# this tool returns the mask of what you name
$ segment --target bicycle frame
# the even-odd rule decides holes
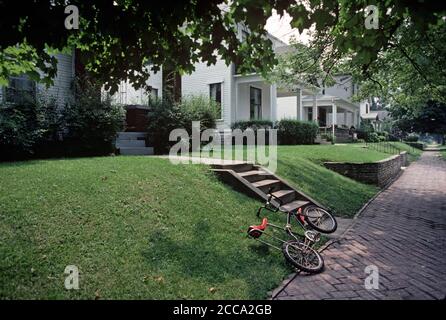
[[[292,232],[292,229],[290,221],[293,213],[287,212],[287,221],[285,227],[283,227],[267,222],[267,225],[266,225],[285,232],[288,236],[296,241],[301,242],[300,238]],[[268,201],[266,205],[259,208],[257,214],[259,218],[262,210],[267,210],[271,212],[275,212],[279,211],[279,207],[274,209],[268,206],[271,203]],[[282,249],[266,241],[260,239],[260,236],[255,237],[251,236],[256,240],[280,251],[283,250]],[[273,235],[257,229],[256,228],[256,232],[261,232],[261,235],[265,235],[270,237],[283,243],[287,241],[279,238]],[[310,247],[311,243],[307,242],[308,238],[305,238],[304,246],[305,245]],[[249,231],[248,230],[248,234],[251,235]]]
[[[306,228],[303,222],[299,219],[298,214],[300,213],[292,213],[287,211],[283,211],[279,209],[283,204],[280,198],[273,196],[275,195],[269,194],[269,196],[265,205],[259,208],[256,215],[260,218],[261,211],[263,210],[267,210],[276,214],[279,210],[282,214],[283,213],[287,214],[287,225],[291,227],[291,217],[294,216],[295,220],[300,224],[303,229],[307,229]],[[272,200],[277,201],[277,205],[272,204]]]

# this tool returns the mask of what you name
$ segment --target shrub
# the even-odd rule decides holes
[[[125,111],[120,107],[112,105],[109,99],[101,100],[101,87],[87,79],[79,79],[75,81],[75,93],[62,109],[57,104],[55,98],[44,93],[40,93],[37,99],[28,101],[18,104],[5,104],[0,106],[0,155],[3,160],[68,156],[99,155],[107,154],[113,151],[113,142],[117,133],[124,125]]]
[[[363,139],[366,141],[368,141],[368,135],[373,132],[374,132],[374,129],[372,125],[367,121],[362,121],[359,128],[357,131],[356,130],[358,139]]]
[[[85,80],[82,84],[76,81],[76,93],[74,101],[66,105],[63,111],[64,127],[66,133],[64,139],[68,149],[68,155],[102,155],[110,153],[114,151],[113,143],[118,131],[123,129],[125,118],[125,111],[122,106],[113,105],[109,97],[102,98],[100,93],[101,88],[98,84]]]
[[[333,135],[330,133],[326,133],[328,134],[321,134],[321,138],[326,140],[330,142],[333,142]]]
[[[317,134],[318,130],[318,125],[313,122],[307,122],[296,120],[282,120],[277,123],[278,134],[278,138],[279,144],[291,145],[300,144],[313,144]]]
[[[19,104],[4,104],[0,105],[0,156],[2,160],[10,160],[31,157],[36,151],[36,145],[41,144],[47,141],[55,138],[60,130],[60,116],[54,99],[47,99],[43,96],[39,96],[37,99],[25,101]]]
[[[249,128],[255,131],[259,130],[260,129],[270,129],[274,127],[274,125],[272,121],[266,120],[248,120],[246,121],[238,121],[234,123],[231,127],[233,129],[239,129],[243,131],[244,131]]]
[[[169,141],[169,135],[171,131],[177,128],[183,128],[184,124],[184,117],[178,104],[176,104],[167,98],[163,99],[157,99],[150,104],[151,110],[149,114],[148,131],[149,135],[149,139],[153,146],[156,153],[161,154],[169,150],[170,146],[175,143]]]
[[[408,142],[417,142],[419,140],[419,136],[416,134],[409,134],[404,140]]]
[[[148,126],[149,138],[154,148],[156,153],[161,154],[168,152],[171,146],[177,142],[169,142],[169,135],[172,130],[179,128],[186,129],[190,136],[192,129],[192,121],[200,121],[200,131],[210,128],[215,128],[216,119],[220,117],[219,112],[219,107],[216,102],[212,101],[207,97],[203,96],[196,96],[190,95],[183,98],[180,103],[175,103],[168,97],[154,101],[151,105],[151,111],[149,115],[149,124]]]
[[[202,95],[190,95],[183,97],[179,105],[181,112],[183,115],[183,124],[190,134],[191,130],[191,125],[192,121],[200,121],[201,130],[203,130],[211,128],[215,128],[216,120],[221,117],[219,113],[220,113],[220,107],[216,101],[208,99],[209,97]]]
[[[380,141],[379,136],[376,132],[369,132],[366,138],[367,143],[368,142],[378,142]]]

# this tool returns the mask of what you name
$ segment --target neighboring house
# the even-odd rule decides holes
[[[336,84],[332,86],[321,88],[318,93],[314,94],[283,98],[279,98],[279,119],[290,118],[306,121],[318,121],[320,127],[331,127],[333,123],[339,127],[351,128],[351,126],[358,127],[360,123],[361,104],[353,102],[351,99],[357,89],[357,85],[353,83],[350,75],[335,75]]]
[[[365,113],[361,114],[362,121],[366,121],[370,123],[376,131],[380,131],[384,128],[382,128],[383,123],[385,120],[390,118],[390,115],[388,111],[384,110],[372,111],[371,112],[367,105],[366,108]]]
[[[66,54],[55,54],[58,61],[57,68],[57,75],[54,80],[54,84],[48,88],[44,85],[31,80],[25,75],[10,77],[10,81],[8,86],[0,86],[0,101],[3,103],[20,103],[29,98],[35,99],[39,97],[51,97],[56,99],[58,105],[61,106],[65,105],[70,97],[73,81],[75,74],[75,67],[74,54],[70,55]]]

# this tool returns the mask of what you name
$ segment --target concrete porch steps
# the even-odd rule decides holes
[[[119,132],[116,141],[116,147],[119,151],[121,155],[153,155],[154,151],[153,147],[147,146],[147,132]]]
[[[282,209],[289,212],[293,212],[308,205],[314,204],[323,208],[325,207],[307,195],[291,186],[288,182],[262,167],[249,163],[239,163],[233,164],[229,163],[227,164],[213,164],[212,169],[221,179],[230,185],[235,189],[248,195],[263,201],[267,199],[267,192],[272,189],[272,194],[277,197],[282,201]],[[279,205],[278,201],[273,201],[273,204],[277,206]]]

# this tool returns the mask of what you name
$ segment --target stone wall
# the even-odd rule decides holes
[[[357,181],[369,184],[373,184],[383,188],[386,185],[399,174],[401,167],[408,165],[408,161],[407,152],[403,152],[399,155],[395,155],[377,162],[365,163],[355,163],[333,162],[325,162],[324,164],[327,168]]]

